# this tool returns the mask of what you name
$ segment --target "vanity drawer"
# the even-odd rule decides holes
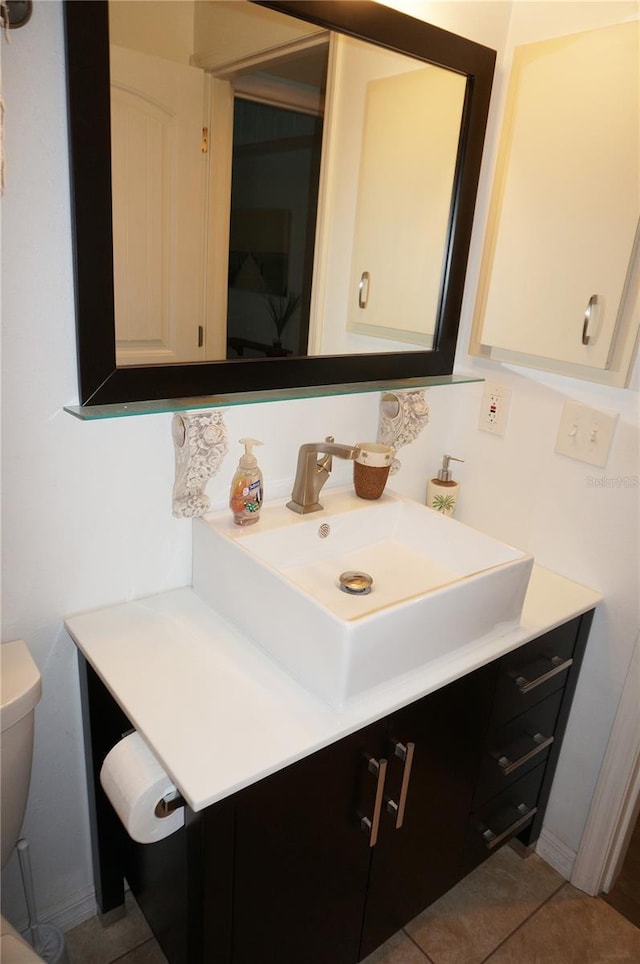
[[[539,793],[546,767],[543,763],[522,777],[471,815],[465,845],[465,873],[469,872],[510,839],[528,827],[535,818]]]
[[[554,732],[563,696],[563,689],[557,692],[502,726],[490,732],[487,742],[487,747],[472,806],[478,807],[545,760],[554,741]]]
[[[500,665],[492,722],[492,726],[499,726],[519,715],[565,686],[572,662],[580,620],[576,619],[547,633],[503,658]]]

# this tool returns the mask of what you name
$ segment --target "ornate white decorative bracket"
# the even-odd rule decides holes
[[[429,409],[425,395],[425,389],[390,392],[386,392],[381,395],[379,425],[377,441],[386,445],[393,446],[396,450],[414,440],[428,423],[429,417]],[[402,464],[396,457],[392,463],[390,473],[395,474]]]
[[[178,518],[190,518],[200,516],[210,509],[210,499],[203,493],[207,482],[218,473],[224,457],[228,450],[227,435],[221,411],[197,412],[174,414],[172,421],[172,436],[174,444],[176,476],[173,491],[173,515]]]

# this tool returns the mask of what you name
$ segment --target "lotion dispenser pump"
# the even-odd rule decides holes
[[[263,476],[252,450],[254,446],[263,444],[259,441],[249,438],[242,438],[239,443],[245,445],[245,454],[241,457],[232,481],[231,486],[229,505],[233,513],[234,523],[241,526],[250,525],[258,521],[263,498]]]
[[[449,464],[451,460],[463,462],[460,458],[445,454],[443,458],[442,465],[438,471],[436,477],[430,479],[427,486],[427,496],[426,505],[448,516],[454,516],[459,489],[459,483],[453,479]]]

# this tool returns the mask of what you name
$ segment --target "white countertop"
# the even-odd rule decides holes
[[[66,618],[65,625],[73,640],[160,761],[192,809],[198,811],[493,660],[597,605],[602,597],[594,591],[540,567],[534,566],[519,628],[472,645],[353,699],[342,710],[335,710],[311,695],[202,601],[190,587]]]

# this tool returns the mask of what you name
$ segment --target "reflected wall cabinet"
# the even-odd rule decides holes
[[[352,274],[348,307],[348,328],[352,332],[428,348],[433,348],[449,242],[448,236],[454,192],[460,131],[466,91],[466,78],[431,64],[409,70],[403,57],[404,72],[391,76],[377,76],[366,83],[359,185],[352,256]]]
[[[638,218],[640,210],[639,22],[634,21],[517,47],[514,55],[471,346],[472,353],[619,386],[626,384],[637,338],[640,307]]]

